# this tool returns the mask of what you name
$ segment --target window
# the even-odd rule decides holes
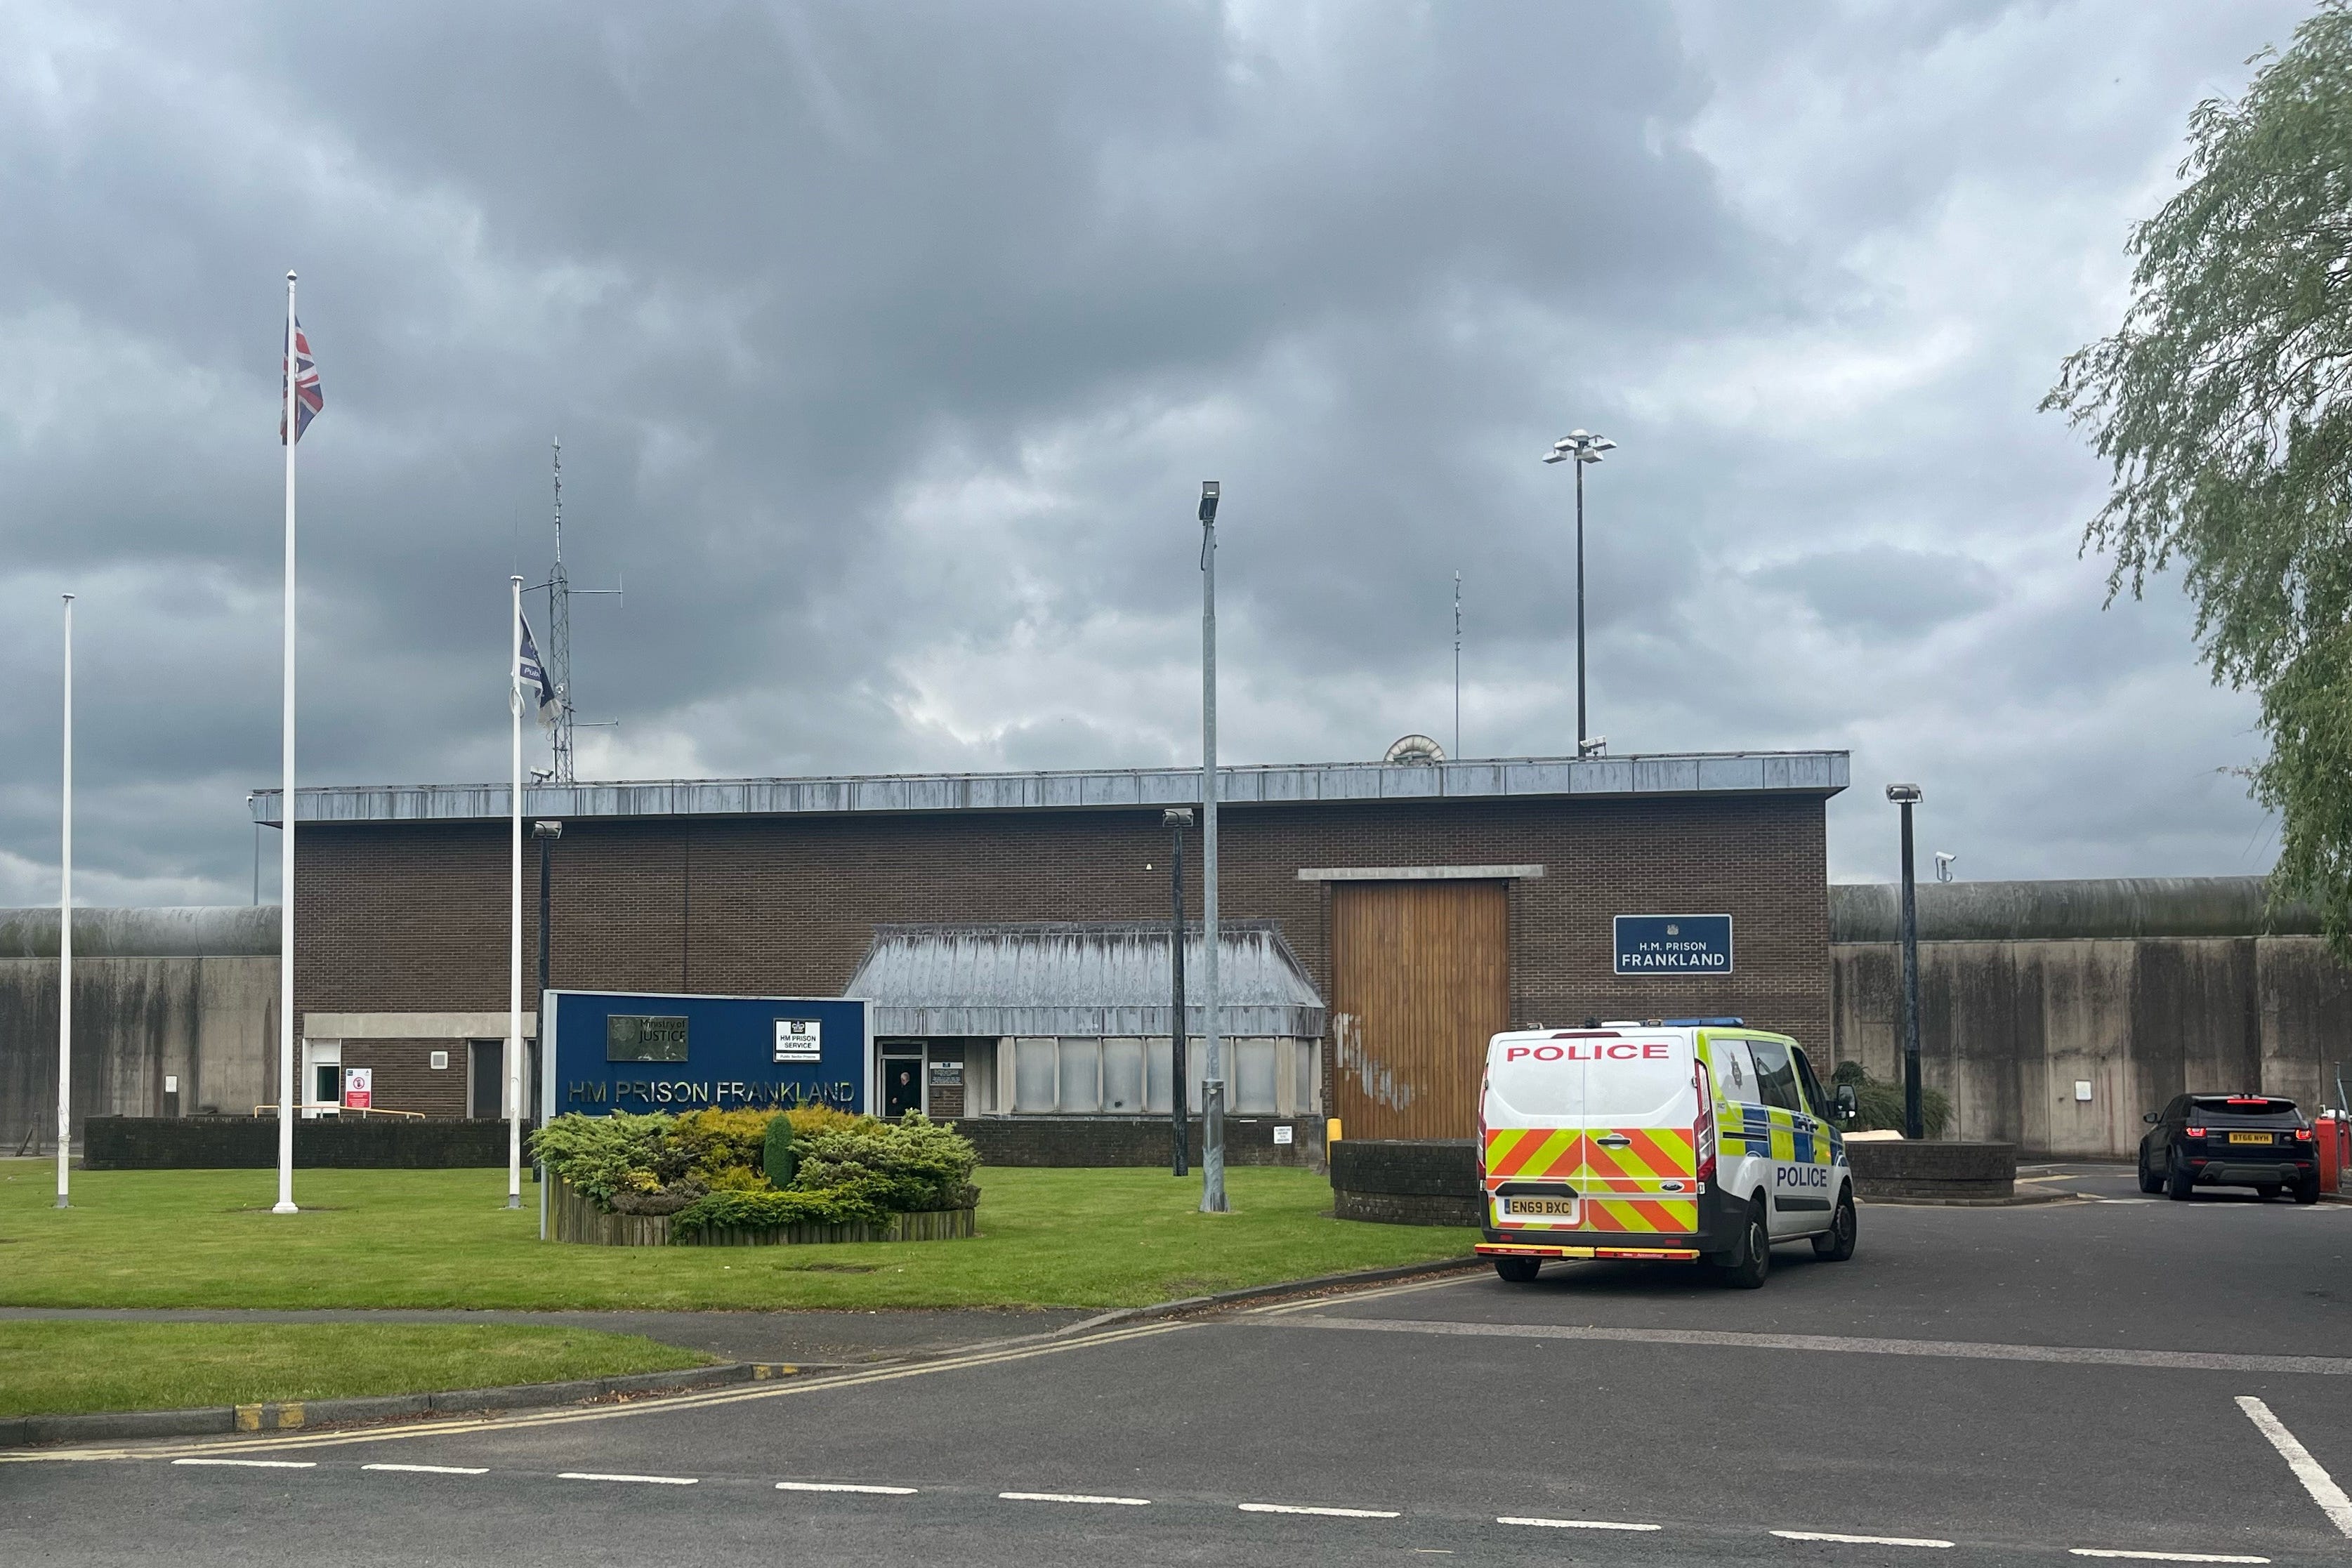
[[[1100,1084],[1101,1042],[1096,1040],[1064,1039],[1057,1041],[1059,1062],[1056,1109],[1065,1113],[1093,1113],[1100,1109],[1101,1096]]]
[[[1172,1094],[1172,1052],[1169,1040],[1162,1038],[1146,1042],[1149,1077],[1146,1109],[1149,1113],[1166,1115],[1171,1112]]]
[[[1014,1112],[1025,1113],[1050,1113],[1056,1109],[1056,1042],[1050,1039],[1024,1039],[1014,1041]]]
[[[1722,1098],[1735,1103],[1767,1104],[1759,1085],[1757,1069],[1747,1040],[1713,1039],[1709,1044],[1716,1090]]]
[[[1273,1114],[1276,1110],[1276,1041],[1269,1039],[1247,1039],[1231,1042],[1234,1058],[1234,1090],[1231,1108],[1235,1113]]]
[[[1797,1086],[1795,1072],[1786,1047],[1774,1041],[1752,1040],[1748,1042],[1755,1061],[1764,1104],[1801,1113],[1804,1109]]]
[[[1115,1039],[1103,1041],[1103,1075],[1101,1110],[1117,1114],[1140,1115],[1145,1110],[1145,1042],[1137,1039]]]
[[[1812,1114],[1825,1120],[1832,1117],[1833,1103],[1824,1092],[1822,1086],[1815,1075],[1808,1058],[1801,1048],[1792,1052],[1800,1082]]]

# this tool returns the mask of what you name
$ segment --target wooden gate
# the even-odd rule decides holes
[[[1508,1025],[1507,904],[1503,882],[1339,883],[1333,889],[1332,941],[1336,1065],[1332,1101],[1346,1137],[1394,1138],[1469,1137],[1474,1134],[1481,1071],[1486,1040]]]

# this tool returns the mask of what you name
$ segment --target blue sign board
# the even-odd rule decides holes
[[[1733,925],[1729,915],[1619,915],[1614,917],[1614,972],[1619,975],[1663,975],[1729,974],[1733,968]]]
[[[860,1113],[872,1103],[872,1061],[867,1004],[862,1000],[549,991],[541,1030],[549,1069],[541,1074],[541,1116],[755,1108],[823,1104]]]

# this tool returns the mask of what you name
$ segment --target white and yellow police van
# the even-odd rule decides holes
[[[1850,1088],[1832,1101],[1795,1040],[1724,1019],[1603,1024],[1579,1030],[1512,1031],[1491,1038],[1479,1115],[1485,1239],[1478,1247],[1506,1281],[1532,1281],[1545,1259],[1634,1259],[1711,1263],[1728,1284],[1753,1289],[1767,1278],[1771,1244],[1809,1238],[1818,1256],[1837,1261],[1852,1257],[1857,1235],[1854,1198],[1839,1120],[1853,1113]]]

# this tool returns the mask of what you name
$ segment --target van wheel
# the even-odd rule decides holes
[[[1855,1248],[1858,1231],[1857,1217],[1851,1192],[1850,1188],[1841,1191],[1829,1231],[1812,1238],[1813,1249],[1817,1258],[1840,1262],[1851,1259]]]
[[[1521,1284],[1532,1282],[1538,1278],[1541,1264],[1539,1258],[1522,1256],[1497,1255],[1493,1260],[1495,1270],[1501,1280],[1508,1283]]]
[[[1732,1288],[1755,1289],[1763,1285],[1769,1274],[1770,1263],[1769,1239],[1763,1199],[1760,1194],[1750,1207],[1748,1220],[1737,1245],[1717,1261],[1717,1274],[1722,1283]]]

